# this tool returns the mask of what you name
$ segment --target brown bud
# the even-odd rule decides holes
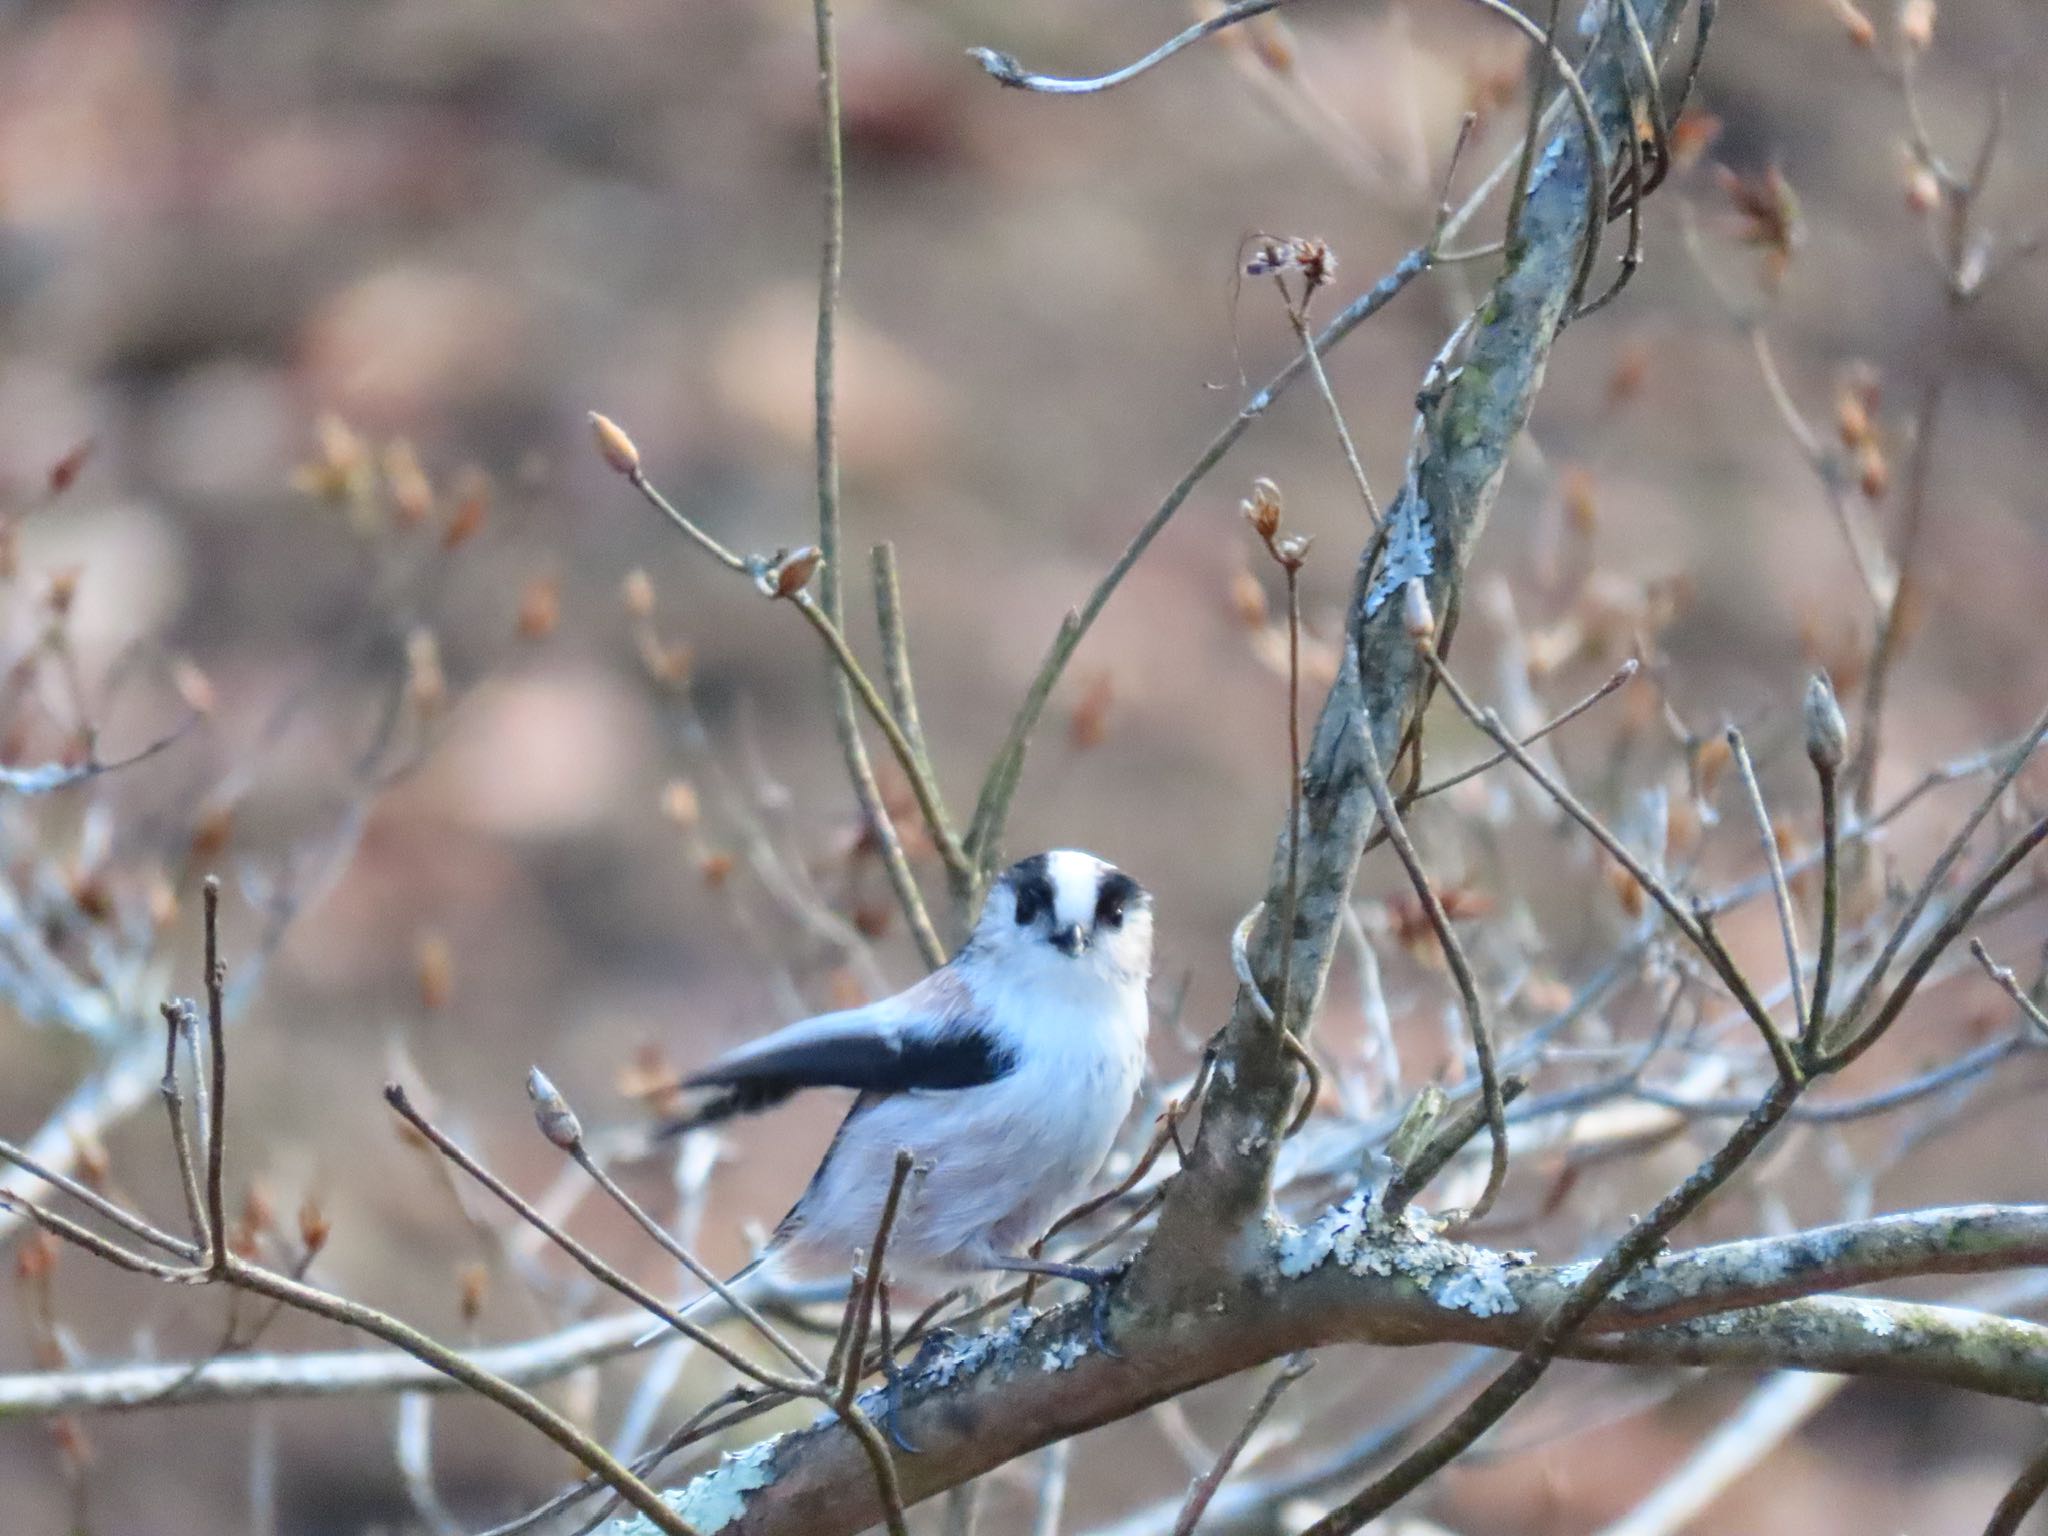
[[[1835,0],[1836,13],[1850,41],[1858,48],[1867,49],[1874,47],[1876,36],[1875,27],[1864,12],[1849,0]]]
[[[1402,600],[1402,616],[1404,629],[1411,641],[1419,647],[1432,642],[1436,634],[1436,623],[1426,587],[1419,578],[1411,578],[1403,585]]]
[[[621,597],[628,616],[637,621],[646,621],[653,617],[656,605],[656,594],[651,578],[644,569],[636,568],[627,574],[622,584]]]
[[[1859,393],[1850,389],[1844,389],[1837,396],[1837,434],[1844,446],[1853,449],[1860,448],[1872,438],[1872,425],[1868,411]]]
[[[431,1013],[445,1010],[452,998],[453,978],[452,950],[444,936],[434,931],[425,931],[418,936],[415,949],[416,980],[422,1007]]]
[[[458,1272],[458,1303],[461,1319],[465,1325],[473,1325],[479,1318],[489,1293],[489,1271],[482,1263],[472,1263],[463,1266]]]
[[[430,518],[434,509],[434,491],[411,443],[406,438],[397,438],[387,445],[383,457],[384,478],[399,521],[408,526],[417,526]]]
[[[583,1132],[579,1119],[546,1075],[537,1066],[530,1069],[526,1085],[538,1128],[551,1143],[561,1150],[572,1152],[582,1146]]]
[[[1252,495],[1241,503],[1241,512],[1258,536],[1265,541],[1271,541],[1279,529],[1282,512],[1282,502],[1279,488],[1270,478],[1260,477],[1253,482]]]
[[[1909,211],[1923,216],[1939,208],[1942,202],[1941,184],[1933,171],[1924,165],[1911,165],[1906,174],[1905,201]]]
[[[437,715],[446,703],[447,685],[441,662],[438,640],[432,629],[422,626],[411,631],[406,643],[408,670],[408,696],[416,711],[425,716]]]
[[[102,1193],[106,1191],[110,1175],[110,1159],[103,1142],[89,1132],[73,1130],[72,1139],[76,1164],[81,1182]]]
[[[309,1257],[323,1250],[331,1236],[332,1224],[321,1207],[316,1196],[308,1194],[301,1203],[297,1217],[299,1237],[303,1250]]]
[[[1847,726],[1831,685],[1825,673],[1816,672],[1809,680],[1804,697],[1803,711],[1806,751],[1814,766],[1822,772],[1833,773],[1845,760],[1847,748]]]
[[[661,801],[662,814],[680,828],[687,831],[695,828],[701,820],[701,806],[697,792],[689,782],[679,779],[670,782],[663,790]]]
[[[612,419],[592,410],[589,418],[600,454],[610,468],[622,475],[633,477],[639,473],[641,461],[639,451],[627,434]]]
[[[234,813],[232,806],[220,805],[203,811],[193,829],[190,846],[192,862],[203,865],[216,861],[227,846],[232,834]]]
[[[25,1283],[38,1284],[47,1280],[58,1262],[58,1246],[56,1240],[47,1232],[38,1228],[30,1232],[23,1240],[16,1254],[15,1269],[17,1279]]]
[[[1573,532],[1581,538],[1590,535],[1597,527],[1598,515],[1594,476],[1583,467],[1573,466],[1560,477],[1560,490],[1562,505]]]
[[[729,852],[713,851],[704,855],[699,863],[699,872],[706,885],[714,889],[721,888],[730,878],[736,868],[736,861]]]
[[[210,717],[217,707],[217,696],[209,676],[188,658],[178,658],[171,665],[171,681],[174,689],[187,709],[197,716]]]
[[[814,546],[803,546],[779,556],[776,562],[763,574],[762,585],[766,594],[779,599],[792,598],[806,587],[822,562],[822,552]]]
[[[522,638],[530,640],[546,639],[557,628],[560,618],[560,592],[558,580],[551,576],[538,576],[529,581],[522,593],[518,611],[517,630]]]
[[[1069,718],[1069,741],[1076,750],[1087,750],[1100,745],[1106,736],[1108,719],[1114,700],[1114,682],[1110,672],[1105,669],[1094,674]]]
[[[1889,463],[1880,445],[1872,439],[1863,445],[1857,456],[1858,485],[1863,495],[1871,501],[1881,500],[1887,494],[1891,484]]]
[[[1231,577],[1230,592],[1231,607],[1236,617],[1247,629],[1258,629],[1264,626],[1269,615],[1269,605],[1263,588],[1251,570],[1241,568]]]
[[[1923,52],[1932,44],[1936,13],[1935,0],[1904,0],[1899,9],[1897,25],[1901,41],[1910,51]]]
[[[52,614],[59,618],[65,617],[69,612],[75,600],[83,568],[72,566],[58,569],[50,574],[45,592],[45,601]]]
[[[444,551],[452,551],[473,538],[482,528],[488,516],[491,494],[490,479],[479,469],[473,467],[462,472],[455,487],[456,505],[442,536],[441,543]]]
[[[95,449],[95,440],[88,438],[75,446],[53,465],[48,476],[48,485],[51,495],[60,495],[72,486]]]

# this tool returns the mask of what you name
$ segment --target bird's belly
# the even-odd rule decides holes
[[[1037,1239],[1052,1219],[1078,1200],[1105,1160],[1135,1092],[1136,1069],[1105,1061],[1053,1080],[1045,1073],[1021,1082],[1017,1075],[974,1089],[908,1094],[877,1103],[847,1126],[802,1206],[796,1241],[812,1269],[846,1263],[854,1250],[871,1248],[900,1147],[917,1159],[887,1241],[890,1271],[944,1273],[977,1267],[990,1252],[1015,1254]]]

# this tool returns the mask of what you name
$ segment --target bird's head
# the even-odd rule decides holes
[[[1145,980],[1151,968],[1153,915],[1151,895],[1130,876],[1094,855],[1075,850],[1055,850],[1025,858],[1007,869],[992,886],[973,938],[974,946],[991,954],[1078,966],[1119,979]]]

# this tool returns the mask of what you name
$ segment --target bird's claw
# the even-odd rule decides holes
[[[891,1352],[884,1352],[882,1366],[884,1381],[884,1404],[883,1427],[890,1441],[904,1453],[914,1455],[922,1454],[920,1447],[909,1440],[902,1426],[904,1380],[908,1373]],[[920,1346],[918,1358],[922,1359],[925,1346]]]
[[[1108,1327],[1114,1277],[1111,1272],[1103,1272],[1096,1278],[1088,1282],[1091,1300],[1090,1313],[1093,1346],[1097,1352],[1112,1358],[1122,1358],[1123,1352],[1114,1345],[1109,1338]]]

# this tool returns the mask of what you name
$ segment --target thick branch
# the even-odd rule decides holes
[[[1460,1341],[1510,1349],[1525,1344],[1577,1283],[1584,1267],[1515,1266],[1500,1255],[1422,1235],[1412,1223],[1381,1221],[1355,1200],[1305,1230],[1280,1233],[1257,1270],[1238,1282],[1215,1311],[1150,1310],[1119,1321],[1115,1361],[1089,1351],[1085,1308],[1074,1307],[959,1342],[906,1384],[904,1430],[922,1453],[901,1463],[905,1504],[929,1498],[1031,1450],[1118,1419],[1192,1388],[1296,1351],[1344,1341],[1393,1345]],[[2048,1327],[1954,1309],[1815,1294],[1913,1273],[1956,1273],[2039,1264],[2048,1254],[2048,1207],[1969,1207],[1894,1217],[1670,1255],[1624,1284],[1565,1348],[1567,1356],[1617,1362],[1765,1365],[1943,1382],[2025,1401],[2048,1402]],[[846,1431],[824,1424],[764,1442],[668,1497],[688,1514],[695,1503],[740,1512],[724,1530],[741,1535],[853,1533],[876,1520],[861,1451]],[[630,1520],[609,1529],[608,1536],[641,1536]]]

